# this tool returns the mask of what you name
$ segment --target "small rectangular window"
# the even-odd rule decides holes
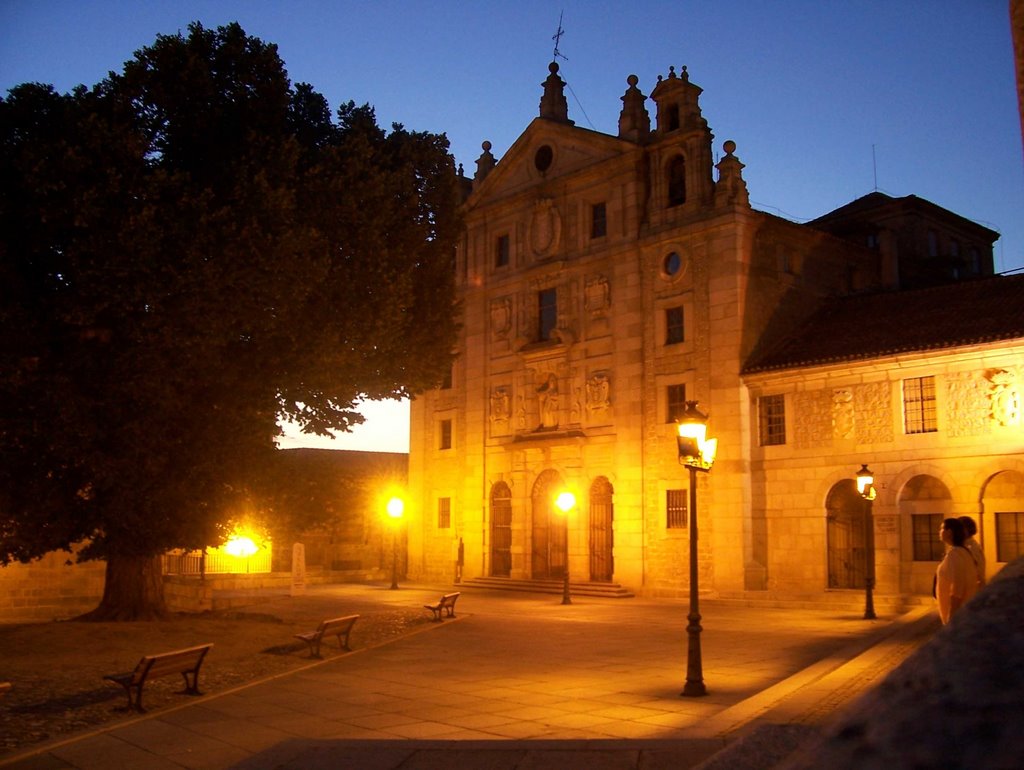
[[[670,489],[666,491],[666,528],[687,528],[688,524],[687,510],[688,496],[688,490],[684,489]]]
[[[539,316],[538,331],[538,341],[546,341],[551,339],[551,335],[557,325],[557,290],[553,288],[541,290],[538,294],[538,312]]]
[[[1024,512],[995,512],[996,524],[997,562],[1009,562],[1024,555]]]
[[[905,430],[905,434],[917,434],[937,431],[937,417],[934,376],[929,376],[903,380],[903,399]]]
[[[785,406],[785,399],[783,394],[759,397],[758,403],[760,446],[781,445],[786,444]]]
[[[442,382],[440,386],[441,389],[451,389],[453,382],[453,366],[450,366],[445,373]]]
[[[666,333],[665,338],[665,344],[670,345],[684,342],[684,315],[683,306],[667,308],[665,311]]]
[[[597,238],[605,236],[607,231],[606,204],[602,202],[593,205],[591,209],[591,238]]]
[[[927,255],[930,257],[934,257],[938,256],[938,235],[936,231],[929,229],[927,232]]]
[[[452,449],[452,419],[446,419],[439,422],[439,441],[438,448],[442,450]]]
[[[942,561],[945,547],[939,536],[939,530],[944,517],[943,514],[931,513],[927,514],[915,514],[911,516],[912,525],[913,561]]]
[[[498,237],[496,244],[495,267],[503,267],[509,265],[510,251],[510,244],[509,235],[505,234]]]
[[[686,388],[685,384],[674,384],[667,387],[667,410],[666,423],[674,423],[681,419],[685,411],[686,403]]]
[[[437,525],[439,529],[445,529],[450,528],[451,524],[450,513],[451,502],[450,498],[446,497],[444,498],[438,498],[438,523]]]

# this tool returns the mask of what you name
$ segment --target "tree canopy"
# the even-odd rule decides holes
[[[445,136],[378,126],[372,107],[343,104],[333,120],[326,99],[307,84],[291,85],[275,46],[246,35],[237,23],[211,31],[193,23],[185,35],[162,36],[97,85],[61,95],[45,84],[23,84],[0,100],[0,562],[24,561],[87,539],[84,557],[108,559],[108,594],[115,561],[141,564],[172,547],[200,547],[218,541],[224,524],[253,498],[283,417],[321,435],[362,421],[354,405],[360,399],[411,396],[440,382],[450,368],[457,327],[452,254],[459,227],[457,181]]]

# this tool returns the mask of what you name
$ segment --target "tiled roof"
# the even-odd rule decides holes
[[[801,327],[773,348],[748,363],[743,370],[744,374],[812,365],[863,360],[887,355],[934,350],[1013,339],[1024,339],[1024,274],[1009,276],[996,276],[925,289],[849,296],[830,300]]]

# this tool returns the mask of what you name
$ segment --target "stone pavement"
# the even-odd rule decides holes
[[[573,598],[573,605],[561,605],[559,596],[466,590],[458,602],[456,619],[429,625],[424,631],[227,692],[185,701],[182,705],[7,758],[0,766],[25,770],[31,768],[200,768],[237,770],[344,768],[367,770],[446,768],[683,768],[693,767],[742,746],[753,767],[771,767],[837,708],[894,667],[938,627],[933,613],[924,606],[902,617],[865,621],[855,612],[747,607],[712,601],[702,602],[705,698],[680,697],[686,670],[686,602],[681,600]],[[436,599],[442,588],[409,585],[392,592],[380,586],[333,585],[312,588],[336,596],[340,613],[386,603],[416,607]],[[740,753],[727,766],[744,767]]]

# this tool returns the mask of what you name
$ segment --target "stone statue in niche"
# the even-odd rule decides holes
[[[835,389],[832,394],[832,412],[833,432],[834,438],[848,439],[853,437],[854,421],[853,394],[850,389]]]
[[[507,388],[501,387],[493,391],[490,398],[491,418],[495,430],[501,430],[506,429],[511,417],[511,406],[509,394]]]
[[[587,392],[587,408],[589,412],[593,413],[605,410],[610,406],[610,380],[606,373],[601,372],[594,374],[588,379],[586,384]]]
[[[511,329],[512,311],[512,302],[510,297],[502,297],[491,302],[490,307],[490,316],[492,333],[495,338],[503,338],[507,337]]]
[[[526,402],[525,397],[521,392],[518,397],[517,416],[517,425],[520,430],[525,430],[527,418],[526,411]]]
[[[991,371],[986,375],[991,384],[989,394],[992,420],[1003,426],[1016,426],[1021,424],[1021,388],[1015,373],[1000,369]]]
[[[540,428],[554,428],[558,427],[559,390],[557,376],[550,372],[546,379],[537,389],[541,420]]]
[[[607,278],[603,276],[596,276],[588,278],[585,287],[585,302],[586,308],[592,317],[602,316],[605,315],[610,305],[610,288]]]

